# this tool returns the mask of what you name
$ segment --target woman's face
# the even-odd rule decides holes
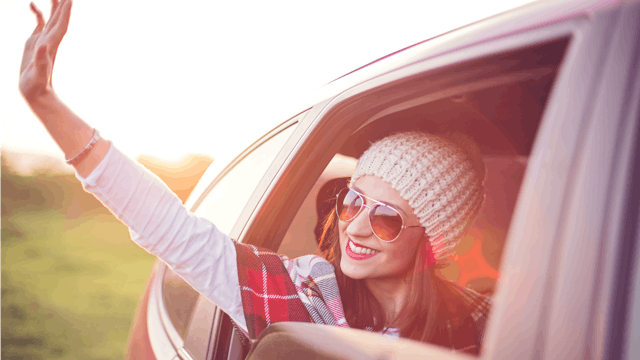
[[[348,222],[338,220],[340,247],[342,252],[340,265],[343,273],[353,279],[371,279],[400,278],[404,276],[413,259],[424,231],[423,227],[406,228],[402,230],[398,238],[390,243],[381,241],[373,233],[369,224],[369,210],[365,207],[354,219]],[[403,212],[405,216],[405,226],[420,225],[419,220],[406,200],[401,197],[397,191],[384,181],[374,176],[363,176],[356,181],[353,187],[366,196],[389,205]],[[357,247],[374,250],[375,256],[354,256],[352,251],[346,251],[351,242]],[[365,199],[367,205],[373,205],[370,200]]]

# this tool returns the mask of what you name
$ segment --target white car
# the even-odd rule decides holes
[[[207,218],[236,240],[272,249],[291,257],[316,252],[316,226],[344,178],[349,176],[357,159],[370,142],[397,131],[462,132],[477,141],[487,164],[487,198],[478,222],[461,244],[451,267],[443,270],[442,275],[493,297],[480,358],[487,359],[639,359],[640,351],[640,1],[601,1],[547,1],[533,3],[470,25],[394,53],[327,84],[295,114],[238,155],[227,160],[217,159],[201,180],[186,205],[197,215]],[[175,360],[238,359],[247,355],[228,317],[158,261],[152,272],[132,328],[128,357]],[[251,359],[411,359],[416,358],[463,359],[469,356],[432,345],[362,331],[299,323],[280,323],[267,328],[247,357]]]

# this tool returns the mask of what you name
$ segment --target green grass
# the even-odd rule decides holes
[[[56,209],[54,205],[46,209],[12,206],[11,211],[3,211],[1,248],[2,254],[2,359],[121,359],[124,355],[127,338],[137,303],[155,258],[131,242],[127,229],[112,216],[99,209],[87,211],[71,211],[73,205]],[[3,173],[3,203],[5,200],[5,174]]]

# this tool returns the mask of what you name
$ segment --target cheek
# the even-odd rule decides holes
[[[398,239],[399,243],[392,243],[393,247],[388,247],[386,250],[388,257],[388,261],[403,267],[408,265],[408,263],[412,262],[417,251],[419,251],[418,246],[418,241],[415,239],[408,238],[410,239]]]
[[[341,235],[344,231],[345,231],[348,224],[349,223],[339,220],[338,221],[338,229]]]
[[[403,262],[407,260],[410,256],[411,254],[411,250],[406,246],[400,246],[393,248],[389,249],[386,251],[389,257],[389,260],[395,262]]]
[[[345,231],[346,231],[347,223],[346,223],[342,221],[338,221],[338,231],[339,241],[341,245],[341,249],[345,244],[346,240],[346,236]]]

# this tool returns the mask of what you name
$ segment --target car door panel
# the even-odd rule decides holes
[[[489,358],[508,358],[516,356],[522,359],[528,359],[536,356],[534,349],[540,349],[538,336],[548,316],[545,312],[550,277],[555,276],[552,266],[558,250],[557,238],[561,233],[564,213],[566,209],[566,194],[573,184],[578,150],[585,135],[584,128],[590,117],[591,104],[597,93],[594,89],[602,76],[602,68],[594,65],[601,62],[605,56],[618,14],[609,12],[600,17],[576,24],[570,46],[564,58],[536,138],[507,237],[500,277],[494,299],[495,305],[489,320],[485,342],[485,350]]]
[[[192,314],[184,344],[184,347],[193,359],[208,359],[209,344],[209,338],[215,325],[216,314],[218,310],[214,303],[203,296],[199,296]],[[203,346],[203,344],[207,344],[207,346]]]
[[[545,358],[581,358],[591,351],[597,341],[604,341],[605,337],[585,341],[591,331],[593,318],[600,289],[601,275],[604,267],[602,255],[608,246],[617,246],[618,238],[607,239],[604,235],[611,211],[611,196],[617,176],[628,177],[626,166],[618,162],[627,150],[622,147],[625,127],[624,109],[635,100],[628,98],[629,86],[634,79],[635,60],[633,55],[638,51],[637,37],[628,34],[638,34],[638,13],[629,9],[624,13],[620,13],[615,22],[616,29],[610,38],[602,68],[603,73],[596,87],[596,96],[587,115],[588,121],[582,128],[586,135],[581,143],[574,169],[575,179],[566,191],[567,205],[563,212],[562,223],[553,256],[552,271],[547,288],[545,315],[549,318],[539,332],[544,339],[539,341]],[[591,353],[592,358],[600,358],[601,354]]]

